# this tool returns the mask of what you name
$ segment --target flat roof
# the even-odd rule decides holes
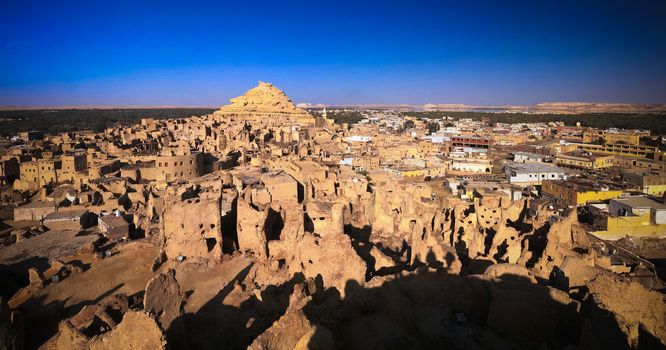
[[[516,172],[521,173],[563,173],[566,171],[561,168],[556,166],[548,165],[541,163],[507,163],[506,167]]]
[[[601,191],[603,186],[608,187],[608,190],[623,190],[624,188],[616,183],[606,182],[601,182],[582,179],[574,178],[565,181],[563,180],[548,180],[548,182],[554,183],[560,186],[572,189],[576,191]]]
[[[262,174],[261,181],[265,184],[278,184],[294,182],[295,184],[296,180],[293,177],[282,170],[277,171],[272,171]]]
[[[118,227],[129,226],[129,224],[125,218],[121,216],[122,217],[117,217],[117,216],[110,214],[112,215],[107,215],[99,218],[99,221],[100,220],[109,227]]]
[[[638,196],[634,197],[628,197],[615,199],[615,201],[622,203],[631,207],[635,209],[645,209],[649,208],[654,209],[666,209],[666,204],[657,201],[644,196]]]
[[[72,211],[65,211],[55,212],[47,215],[44,219],[45,223],[47,221],[58,221],[63,220],[76,219],[81,217],[88,211],[86,210],[74,210]]]
[[[515,151],[511,153],[514,155],[520,155],[529,156],[538,157],[540,158],[544,156],[536,153],[520,151]]]

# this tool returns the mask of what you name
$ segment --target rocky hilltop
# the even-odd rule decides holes
[[[296,123],[308,125],[314,125],[314,118],[306,111],[300,108],[296,107],[285,93],[270,83],[260,81],[257,86],[249,90],[244,94],[230,100],[231,104],[223,106],[213,114],[222,117],[239,117],[251,122],[261,119],[271,118],[277,123]]]

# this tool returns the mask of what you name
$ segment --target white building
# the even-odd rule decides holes
[[[505,164],[505,172],[507,179],[510,183],[526,186],[531,185],[541,185],[542,180],[558,180],[565,179],[565,170],[562,168],[541,163],[516,163],[514,162]]]
[[[455,171],[467,172],[472,173],[490,173],[492,169],[492,164],[491,160],[485,159],[463,159],[457,158],[452,160],[449,169]]]
[[[538,163],[543,161],[543,156],[538,154],[526,152],[514,152],[513,154],[514,158],[513,161],[517,163]]]
[[[351,136],[345,137],[345,140],[349,142],[361,142],[366,143],[371,141],[372,139],[373,138],[369,136],[353,135],[355,136]]]

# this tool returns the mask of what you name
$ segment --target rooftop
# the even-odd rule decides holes
[[[566,187],[578,192],[600,191],[607,190],[623,190],[624,188],[617,183],[607,182],[593,181],[581,179],[574,178],[565,181],[563,180],[552,180],[548,182],[553,183],[561,187]]]
[[[564,173],[565,171],[564,169],[556,166],[548,165],[541,163],[507,163],[506,168],[510,169],[518,173]]]
[[[658,209],[662,210],[666,209],[666,204],[657,201],[644,196],[636,196],[634,197],[629,197],[616,199],[613,200],[622,203],[629,206],[634,209]]]

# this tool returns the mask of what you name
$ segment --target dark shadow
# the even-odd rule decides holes
[[[304,211],[304,228],[305,232],[314,232],[314,224],[311,218],[306,211],[305,213]]]
[[[507,226],[511,227],[515,229],[522,234],[524,233],[531,232],[534,226],[530,223],[526,223],[525,220],[529,213],[529,208],[528,203],[526,200],[523,207],[516,221],[512,221],[507,218]]]
[[[284,221],[280,213],[269,207],[269,208],[264,228],[265,233],[267,241],[276,240],[280,240],[280,234],[284,226]]]
[[[77,314],[84,306],[96,304],[113,294],[124,286],[124,283],[120,283],[92,300],[86,300],[70,306],[66,306],[68,299],[55,301],[45,304],[44,303],[45,296],[30,299],[19,308],[23,312],[25,321],[26,349],[35,349],[41,346],[58,332],[58,327],[60,320],[69,318]]]
[[[260,293],[260,299],[255,296],[250,297],[237,307],[225,304],[225,300],[234,289],[234,285],[242,282],[250,271],[251,266],[248,266],[223,288],[218,294],[195,313],[185,314],[182,318],[186,339],[179,339],[176,343],[187,344],[190,349],[245,349],[253,340],[267,329],[279,318],[283,315],[289,305],[289,297],[293,290],[294,285],[303,281],[303,276],[298,274],[286,283],[279,286],[270,286]]]
[[[8,301],[20,289],[29,285],[28,270],[31,268],[36,268],[38,272],[42,273],[50,267],[49,259],[44,257],[33,256],[9,265],[0,264],[0,295]],[[28,253],[25,254],[27,257]]]
[[[342,349],[371,349],[375,348],[398,349],[428,349],[509,348],[518,349],[575,347],[583,340],[588,341],[580,345],[588,345],[590,338],[601,339],[601,348],[618,348],[617,344],[626,344],[626,338],[620,337],[621,331],[615,320],[598,309],[589,309],[579,312],[577,303],[573,302],[567,304],[553,298],[548,287],[531,283],[527,277],[507,274],[498,279],[482,279],[475,275],[461,276],[420,269],[405,277],[397,277],[373,288],[365,288],[351,279],[346,285],[343,299],[336,293],[331,293],[325,298],[313,298],[303,309],[310,322],[317,327],[317,331],[311,338],[308,348],[323,348],[319,342],[327,338],[328,331],[332,333],[335,347]],[[642,330],[641,335],[645,346],[659,344],[658,340]],[[598,322],[591,331],[583,326],[591,318],[596,320],[599,316],[611,322]]]
[[[196,312],[183,315],[175,324],[181,324],[184,328],[184,339],[174,339],[175,344],[186,344],[189,349],[246,349],[254,339],[266,330],[283,315],[289,305],[289,299],[295,284],[303,282],[306,278],[301,274],[296,274],[290,280],[279,286],[269,286],[263,290],[259,296],[252,296],[237,306],[233,306],[226,300],[234,290],[238,284],[242,284],[251,269],[252,264],[244,269],[215,296]],[[167,329],[167,334],[171,333]]]
[[[542,227],[534,231],[534,233],[526,237],[524,241],[529,243],[528,250],[532,253],[530,259],[526,263],[526,267],[530,268],[534,266],[541,258],[548,242],[548,237],[547,237],[550,227],[550,223],[545,223]]]
[[[221,216],[221,229],[223,241],[222,242],[222,250],[224,254],[230,254],[237,250],[239,246],[238,242],[237,231],[237,198],[234,198],[231,204],[231,210],[224,215]]]
[[[495,229],[491,228],[487,228],[485,229],[484,240],[484,256],[488,256],[489,253],[492,246],[493,239],[497,232]]]
[[[304,201],[305,197],[304,185],[299,182],[297,182],[297,193],[298,203],[302,203]]]

